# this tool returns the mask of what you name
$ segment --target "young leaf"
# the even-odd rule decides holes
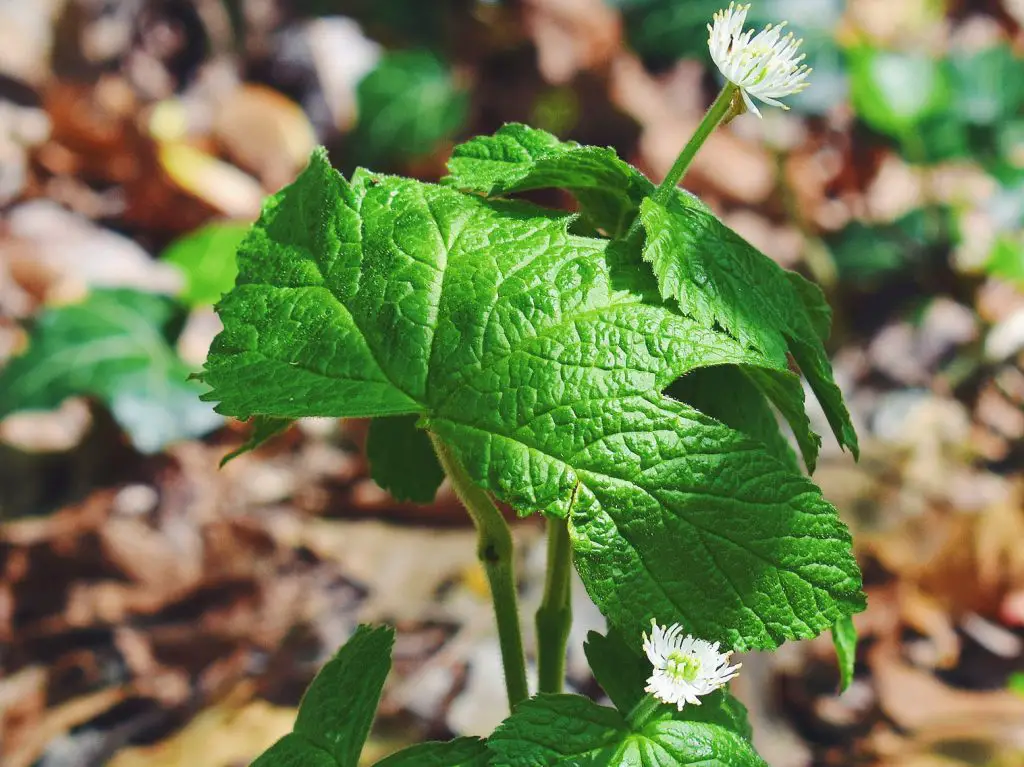
[[[785,358],[775,359],[659,301],[652,304],[612,280],[606,241],[568,234],[569,218],[522,204],[492,201],[404,179],[364,176],[357,187],[349,186],[318,153],[297,183],[274,198],[240,252],[240,282],[218,307],[226,329],[214,342],[204,375],[222,411],[243,418],[255,413],[280,417],[421,414],[421,423],[444,441],[477,484],[524,514],[539,511],[571,519],[577,566],[591,594],[617,627],[632,634],[646,629],[651,617],[684,622],[692,633],[733,646],[773,647],[784,638],[811,636],[863,605],[847,531],[816,488],[741,434],[658,392],[696,367],[736,364],[788,375]],[[693,558],[694,566],[679,570],[679,552]]]
[[[840,672],[840,692],[845,691],[852,682],[855,668],[857,640],[857,634],[851,617],[847,617],[837,622],[832,629],[832,636]]]
[[[293,423],[292,419],[258,415],[253,417],[249,439],[235,450],[227,454],[221,461],[221,467],[240,455],[253,450],[261,444],[287,429]]]
[[[611,628],[605,636],[593,630],[588,633],[584,646],[585,655],[595,679],[619,711],[627,714],[644,696],[644,687],[651,672],[651,667],[646,658],[625,639],[620,632]]]
[[[745,738],[719,725],[687,718],[695,707],[688,707],[682,712],[670,709],[637,729],[632,729],[624,717],[615,710],[602,707],[586,698],[570,695],[539,695],[522,703],[488,740],[488,746],[495,755],[490,763],[494,767],[639,767],[699,764],[708,767],[767,767]]]
[[[358,767],[360,754],[374,717],[386,676],[390,668],[394,631],[387,627],[373,628],[361,625],[341,649],[319,672],[303,696],[293,731],[279,740],[254,763],[259,767],[347,767]]]
[[[444,475],[427,433],[416,427],[417,416],[394,416],[372,419],[365,449],[370,463],[371,475],[375,482],[390,493],[397,500],[427,504],[433,501]]]
[[[812,300],[812,292],[786,276],[786,272],[706,211],[690,203],[688,197],[679,194],[666,207],[646,198],[640,210],[647,237],[643,258],[652,265],[664,297],[677,299],[683,311],[708,324],[718,323],[744,344],[754,347],[773,360],[783,360],[790,352],[822,405],[839,443],[857,454],[857,439],[820,338],[821,313],[808,310],[805,301]]]
[[[454,135],[465,121],[469,103],[468,94],[456,84],[447,66],[432,53],[425,51],[400,51],[385,54],[376,68],[357,85],[358,122],[352,137],[360,158],[372,165],[410,158],[429,153],[437,143]]]
[[[397,752],[377,763],[376,767],[487,767],[492,756],[484,741],[471,737],[464,737],[445,742],[430,742],[415,745]]]
[[[252,763],[249,767],[339,767],[337,763],[331,754],[314,745],[300,736],[293,733],[289,733],[278,740]]]
[[[223,222],[208,225],[172,243],[160,256],[163,260],[176,266],[184,273],[186,281],[185,288],[180,297],[183,302],[193,307],[214,305],[233,286],[237,275],[236,252],[249,228],[248,224]]]
[[[602,228],[612,236],[623,235],[635,217],[641,200],[653,191],[653,184],[637,170],[620,159],[613,149],[579,145],[574,142],[562,142],[549,133],[520,124],[507,124],[491,136],[479,136],[455,147],[448,163],[451,183],[460,188],[494,196],[542,188],[565,188],[574,194],[584,213],[594,226]]]
[[[180,311],[173,301],[163,296],[123,289],[94,291],[80,303],[44,310],[31,330],[28,351],[10,361],[0,373],[0,418],[16,410],[56,408],[67,397],[83,395],[95,397],[107,405],[136,448],[147,453],[155,452],[171,441],[202,435],[223,423],[210,406],[198,401],[204,387],[189,380],[189,371],[171,346],[180,325]]]

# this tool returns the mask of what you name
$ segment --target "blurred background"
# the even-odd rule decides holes
[[[396,661],[366,758],[371,759],[419,739],[488,732],[504,715],[505,701],[485,579],[474,561],[473,532],[447,489],[429,509],[396,503],[366,476],[364,422],[309,419],[221,470],[218,461],[245,439],[246,427],[215,415],[186,376],[200,367],[219,324],[211,306],[234,282],[234,250],[265,196],[293,178],[319,143],[344,173],[359,165],[436,181],[455,142],[517,120],[587,144],[609,145],[656,180],[665,172],[720,85],[706,55],[706,25],[720,0],[0,0],[0,763],[7,767],[241,766],[290,728],[298,698],[318,667],[362,620],[398,625]],[[830,639],[786,645],[777,654],[748,656],[735,688],[752,712],[757,746],[771,765],[1024,766],[1024,253],[1024,1],[1006,0],[757,0],[749,23],[788,20],[805,41],[813,85],[784,111],[741,117],[709,139],[684,182],[732,226],[777,261],[820,282],[836,311],[831,352],[864,445],[859,465],[827,438],[816,479],[853,529],[871,607],[856,619],[861,638],[856,680],[840,697]],[[524,608],[538,604],[544,569],[542,530],[528,519],[517,525]],[[582,637],[603,621],[579,588],[569,668],[573,689],[598,695],[581,654]],[[570,207],[570,198],[546,192],[541,204]]]

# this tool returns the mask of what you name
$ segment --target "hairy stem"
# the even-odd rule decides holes
[[[640,700],[626,716],[627,720],[633,728],[638,730],[643,728],[652,719],[662,711],[662,703],[656,699],[653,695],[647,694]]]
[[[477,554],[484,568],[490,588],[498,632],[507,694],[510,710],[529,697],[525,660],[519,617],[514,569],[514,548],[509,526],[487,493],[474,484],[465,469],[447,445],[431,432],[431,439],[440,462],[457,494],[474,522],[477,532]]]
[[[558,518],[548,518],[547,571],[542,602],[536,614],[536,624],[538,645],[539,692],[561,693],[565,672],[566,648],[572,620],[571,593],[571,578],[572,568],[570,543],[566,521]]]
[[[742,112],[742,102],[738,101],[740,95],[737,87],[728,81],[705,114],[695,132],[686,144],[662,181],[651,195],[653,200],[661,204],[666,204],[672,197],[674,191],[682,179],[700,148],[717,126],[728,119]],[[635,246],[639,244],[642,231],[642,224],[638,213],[624,239],[629,246]]]
[[[739,94],[737,87],[728,81],[725,86],[705,114],[693,135],[683,149],[653,195],[654,201],[664,204],[670,200],[673,192],[683,177],[697,152],[712,132],[734,109],[734,96]]]

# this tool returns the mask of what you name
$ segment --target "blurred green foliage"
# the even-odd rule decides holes
[[[168,297],[124,289],[96,290],[80,303],[43,310],[31,330],[28,349],[0,371],[0,418],[14,411],[57,408],[68,396],[91,396],[106,404],[138,450],[148,453],[155,452],[171,441],[202,435],[223,423],[209,404],[198,400],[205,387],[188,379],[190,370],[179,358],[172,345],[181,329],[182,308]]]
[[[235,222],[222,222],[207,225],[174,242],[163,251],[161,259],[180,268],[185,277],[185,287],[179,298],[186,304],[193,307],[214,305],[233,286],[238,272],[235,254],[251,224]]]
[[[454,137],[465,123],[469,106],[469,93],[457,84],[449,67],[432,52],[416,50],[387,53],[375,69],[362,80],[357,87],[358,121],[352,137],[354,152],[361,164],[374,168],[382,169],[404,159],[412,159],[430,152],[440,142]]]

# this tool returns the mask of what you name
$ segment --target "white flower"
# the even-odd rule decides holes
[[[709,24],[709,48],[713,61],[727,80],[739,88],[747,108],[760,117],[760,113],[752,101],[752,96],[768,104],[788,109],[778,98],[798,93],[808,86],[806,79],[812,70],[802,63],[805,54],[795,55],[803,40],[794,40],[792,32],[781,35],[785,22],[776,26],[769,24],[755,36],[753,30],[742,31],[750,4],[737,6],[733,1],[727,10],[720,10],[713,15],[714,26]]]
[[[682,629],[677,623],[666,629],[660,626],[652,618],[652,630],[650,636],[644,633],[644,650],[653,666],[653,674],[648,678],[645,690],[664,703],[673,704],[681,711],[687,702],[700,706],[699,696],[706,695],[721,687],[738,674],[741,664],[729,666],[731,652],[719,653],[719,642],[714,644],[688,635],[682,638]]]

